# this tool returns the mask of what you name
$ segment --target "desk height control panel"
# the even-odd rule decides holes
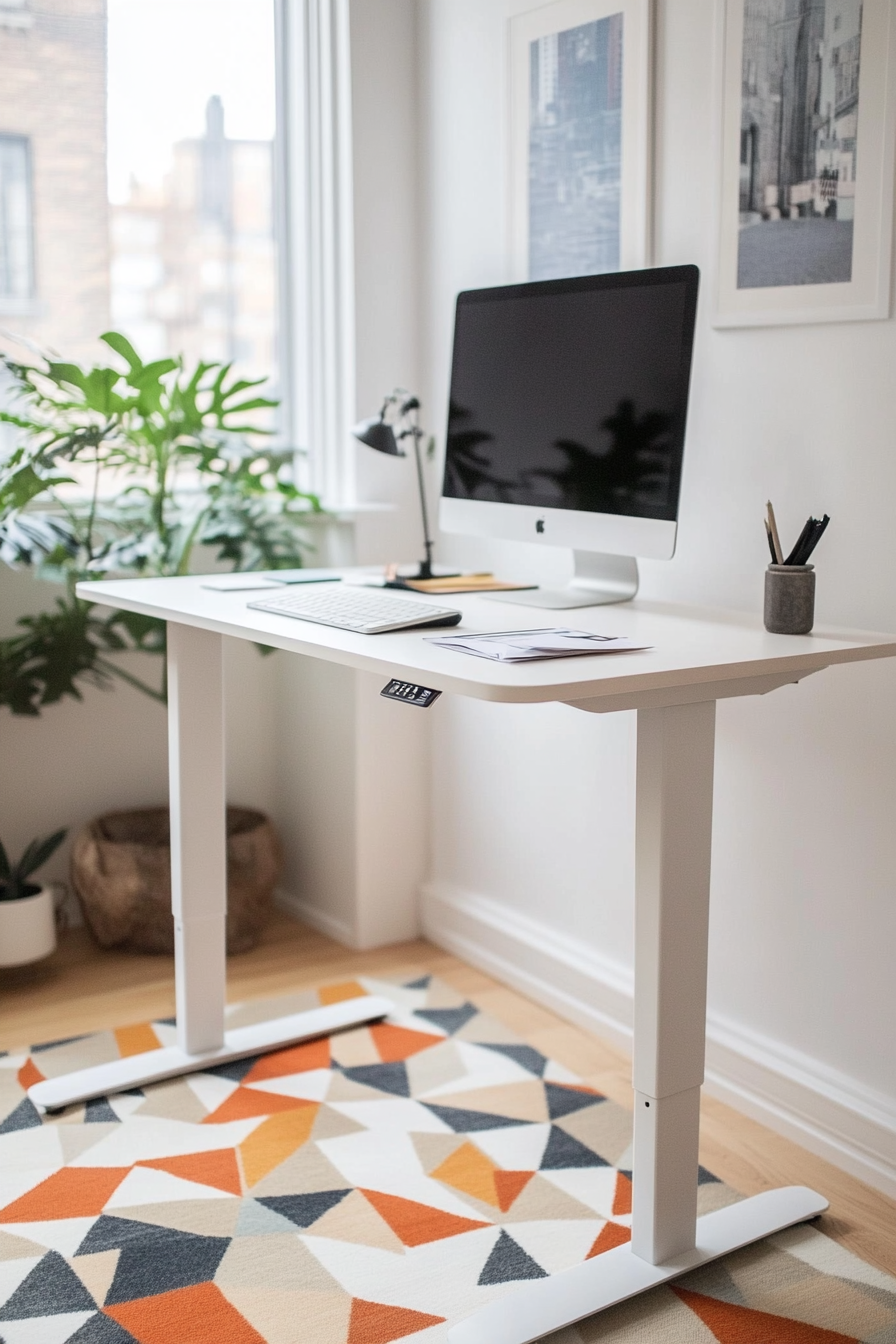
[[[441,691],[432,689],[397,679],[393,679],[381,690],[381,695],[387,698],[418,707],[429,708],[441,694]]]

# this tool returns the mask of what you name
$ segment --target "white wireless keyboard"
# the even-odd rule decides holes
[[[377,589],[328,584],[312,591],[292,589],[285,594],[249,602],[247,607],[365,634],[381,633],[416,626],[449,626],[457,624],[462,617],[459,611]]]

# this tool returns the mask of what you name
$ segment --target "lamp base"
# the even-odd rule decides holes
[[[412,575],[403,577],[418,580],[428,580],[446,578],[455,578],[460,576],[460,572],[444,569],[440,569],[439,573],[434,573],[434,568],[428,559],[420,562],[417,572]]]
[[[459,578],[462,572],[433,566],[428,560],[423,560],[415,572],[402,574],[396,572],[397,566],[390,566],[387,570],[387,577],[383,586],[387,588],[406,588],[409,584],[419,581],[426,581]]]

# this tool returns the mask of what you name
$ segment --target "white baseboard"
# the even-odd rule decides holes
[[[295,919],[313,928],[349,948],[356,949],[358,945],[354,931],[348,923],[316,908],[285,889],[277,888],[274,893],[274,905]]]
[[[711,1013],[708,1018],[706,1088],[711,1093],[892,1198],[896,1198],[896,1102],[820,1062]],[[630,1054],[632,1041],[633,977],[631,969],[588,949],[557,931],[492,899],[445,884],[429,883],[422,890],[422,922],[426,937]]]

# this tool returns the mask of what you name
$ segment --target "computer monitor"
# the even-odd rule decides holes
[[[445,531],[570,547],[575,552],[575,576],[569,590],[516,592],[507,599],[547,607],[572,607],[626,600],[637,592],[637,557],[671,559],[675,545],[699,272],[693,265],[519,284],[462,292],[457,301],[440,527]]]

